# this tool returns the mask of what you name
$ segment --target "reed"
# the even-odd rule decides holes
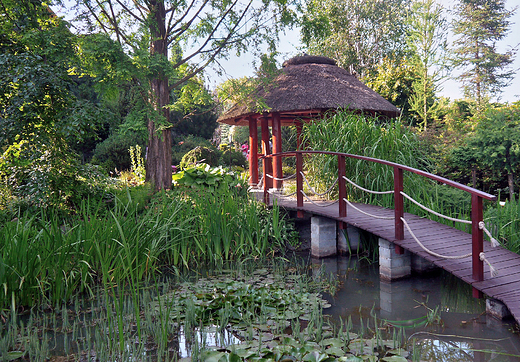
[[[305,125],[304,134],[308,149],[348,153],[386,160],[427,171],[433,171],[433,163],[427,153],[426,149],[414,133],[398,121],[383,122],[377,119],[341,110],[327,119]],[[439,185],[428,179],[409,172],[404,172],[404,191],[425,206],[448,215],[468,219],[470,210],[470,197],[459,190]],[[394,175],[393,168],[380,164],[356,159],[346,158],[346,176],[357,184],[370,190],[379,191],[393,190]],[[305,158],[305,168],[309,176],[321,191],[325,191],[337,178],[337,156],[313,155]],[[352,201],[378,205],[390,208],[394,207],[393,195],[376,195],[367,193],[347,183],[347,198]],[[426,216],[437,222],[449,223],[443,219],[427,213],[422,209],[405,199],[405,211],[421,216]],[[337,189],[331,197],[337,198]],[[455,226],[464,229],[464,224]]]

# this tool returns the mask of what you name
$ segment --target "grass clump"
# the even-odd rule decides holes
[[[433,163],[427,153],[426,148],[412,131],[398,120],[381,121],[375,118],[346,111],[340,111],[326,119],[306,125],[304,129],[305,142],[308,148],[314,150],[328,151],[359,155],[390,161],[429,172],[433,171]],[[427,207],[450,216],[466,218],[469,213],[468,203],[470,198],[463,191],[438,184],[427,178],[404,171],[404,192]],[[382,164],[346,157],[346,177],[362,187],[375,191],[384,191],[393,190],[394,176],[393,168]],[[337,178],[338,168],[336,156],[322,155],[313,155],[305,159],[304,167],[312,181],[321,191],[327,190]],[[365,192],[347,183],[347,196],[350,201],[373,204],[394,209],[394,195],[376,195]],[[441,223],[446,221],[428,213],[405,199],[405,211],[421,216],[426,216]],[[331,197],[337,197],[337,189]]]

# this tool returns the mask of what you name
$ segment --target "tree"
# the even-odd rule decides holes
[[[437,90],[437,84],[442,78],[442,72],[446,69],[447,51],[447,33],[448,29],[446,20],[443,17],[443,8],[433,0],[416,0],[412,5],[411,15],[408,20],[408,27],[407,42],[412,54],[411,59],[416,71],[416,79],[413,83],[413,93],[409,102],[411,110],[416,113],[421,121],[423,132],[427,129],[428,119],[432,118],[436,111],[435,106],[435,94]]]
[[[413,85],[416,78],[415,69],[405,57],[399,60],[388,58],[384,58],[374,71],[375,74],[366,81],[366,85],[399,108],[403,117],[408,117],[410,114],[410,106],[409,102],[413,91]]]
[[[454,66],[466,69],[458,78],[463,82],[463,88],[466,96],[475,100],[480,108],[487,99],[501,92],[501,88],[507,85],[515,74],[508,67],[512,62],[516,50],[512,49],[504,53],[499,53],[496,48],[496,43],[501,40],[507,35],[510,25],[509,18],[514,14],[514,10],[505,9],[505,0],[460,0],[456,6],[453,27],[454,34],[459,36],[455,43],[455,53]]]
[[[272,48],[276,39],[277,30],[293,18],[286,0],[272,0],[259,2],[251,0],[244,4],[236,0],[213,1],[205,0],[198,1],[166,0],[101,0],[94,2],[87,0],[77,0],[85,11],[81,20],[89,27],[95,26],[119,42],[141,67],[145,72],[146,78],[141,81],[148,83],[147,101],[156,112],[148,117],[148,147],[146,165],[146,179],[155,185],[156,189],[171,187],[171,127],[169,107],[171,90],[177,88],[200,73],[218,58],[227,56],[231,49],[235,49],[238,54],[251,46],[255,46],[265,39]],[[183,72],[176,72],[183,67]],[[94,23],[88,22],[91,17]]]
[[[481,115],[474,135],[468,142],[469,147],[473,149],[477,160],[482,165],[492,168],[495,172],[500,173],[505,169],[507,172],[509,193],[512,201],[514,193],[514,174],[520,165],[520,108],[513,106],[496,109],[490,109]]]
[[[79,165],[68,144],[81,138],[91,128],[97,110],[76,97],[72,90],[77,86],[69,75],[69,69],[76,63],[75,48],[75,38],[70,32],[64,22],[53,14],[46,5],[38,1],[22,1],[0,0],[0,150],[0,179],[7,181],[15,196],[20,196],[39,206],[57,205],[61,206],[74,196],[80,196],[78,175]]]
[[[410,0],[306,0],[306,5],[301,21],[301,38],[310,53],[327,56],[336,60],[339,66],[360,75],[365,81],[385,57],[400,58],[405,52],[405,21]]]

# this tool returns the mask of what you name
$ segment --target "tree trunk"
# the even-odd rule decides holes
[[[155,190],[166,189],[171,188],[172,178],[171,160],[172,158],[172,139],[171,132],[169,128],[170,122],[169,111],[165,106],[169,104],[169,82],[164,70],[160,69],[155,77],[150,80],[150,102],[161,118],[160,122],[156,119],[148,119],[148,126],[149,137],[146,164],[146,181],[154,185]],[[152,15],[150,21],[150,32],[152,39],[150,46],[150,57],[163,57],[167,60],[168,52],[165,21],[166,13],[163,0],[153,0],[149,2],[149,7]],[[160,130],[157,129],[160,124],[162,126]]]
[[[508,183],[510,198],[511,201],[513,201],[514,195],[514,176],[512,172],[511,172],[509,173],[508,174]]]
[[[476,188],[477,184],[476,186],[477,181],[476,172],[476,166],[473,166],[472,169],[471,173],[472,175],[472,187],[475,188]]]

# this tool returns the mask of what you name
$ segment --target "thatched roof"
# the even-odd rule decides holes
[[[336,65],[334,60],[324,57],[304,55],[295,57],[285,62],[282,71],[265,90],[263,86],[258,87],[253,96],[257,99],[262,99],[269,108],[264,112],[271,113],[280,112],[283,125],[292,124],[295,119],[306,119],[316,117],[330,109],[343,108],[394,117],[399,115],[399,110],[393,105],[361,82],[353,75]],[[253,111],[251,106],[235,104],[218,119],[219,122],[235,125],[248,125],[247,118],[261,115],[262,112]]]

